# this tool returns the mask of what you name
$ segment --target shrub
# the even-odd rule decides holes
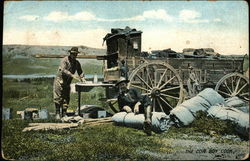
[[[196,119],[188,126],[194,128],[194,131],[201,132],[208,134],[211,134],[211,132],[215,133],[219,135],[230,134],[235,134],[234,127],[235,126],[234,123],[228,120],[220,120],[216,118],[210,117],[212,116],[207,116],[207,113],[202,111],[198,111],[196,114]]]

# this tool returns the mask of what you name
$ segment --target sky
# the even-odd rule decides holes
[[[142,51],[160,50],[170,48],[175,51],[180,52],[185,48],[212,48],[217,52],[221,54],[244,54],[249,53],[248,4],[244,1],[5,1],[4,5],[3,28],[3,44],[47,45],[72,46],[76,46],[81,45],[98,48],[106,48],[106,46],[102,45],[104,36],[110,32],[111,28],[124,28],[127,26],[142,31]]]

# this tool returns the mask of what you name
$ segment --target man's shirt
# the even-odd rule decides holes
[[[61,60],[60,65],[58,69],[57,75],[56,77],[63,81],[63,84],[69,85],[71,83],[72,79],[72,74],[74,74],[77,70],[78,75],[81,75],[83,72],[81,68],[81,66],[78,60],[74,60],[69,57],[71,56],[67,56],[65,57]]]
[[[124,106],[128,106],[133,109],[134,109],[134,105],[138,102],[141,102],[142,106],[145,107],[152,104],[150,99],[146,96],[141,95],[141,93],[137,90],[133,88],[128,89],[126,92],[123,93],[120,93],[118,97],[118,105],[121,110]]]

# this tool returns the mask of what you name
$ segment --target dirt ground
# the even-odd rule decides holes
[[[141,153],[147,154],[157,159],[158,160],[244,160],[249,157],[249,142],[247,141],[241,141],[240,145],[236,145],[231,143],[215,143],[211,141],[215,138],[211,138],[210,140],[199,141],[184,139],[175,139],[169,138],[171,139],[164,139],[162,140],[168,149],[173,149],[173,150],[166,153],[162,153],[147,151],[138,151]]]

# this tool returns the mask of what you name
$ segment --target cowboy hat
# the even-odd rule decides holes
[[[78,47],[73,47],[69,50],[67,51],[70,53],[81,53],[78,51]]]
[[[119,81],[114,85],[116,86],[120,85],[119,84],[124,82],[127,83],[129,82],[129,80],[123,77],[121,77]]]

